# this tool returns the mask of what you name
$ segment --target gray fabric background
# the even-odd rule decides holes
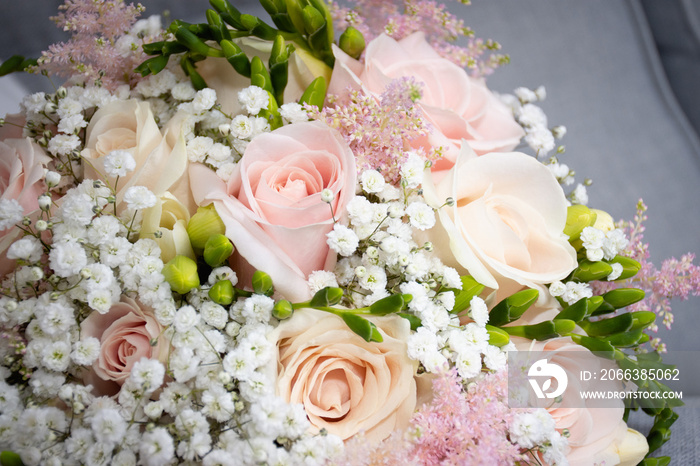
[[[545,85],[549,95],[543,106],[552,124],[567,125],[566,152],[560,159],[578,172],[578,178],[589,177],[595,181],[590,191],[590,206],[602,208],[617,218],[632,218],[637,199],[643,198],[649,207],[646,236],[655,262],[690,251],[700,252],[700,145],[696,132],[700,125],[698,86],[700,79],[700,0],[472,0],[472,6],[451,5],[452,9],[476,31],[477,36],[496,39],[511,56],[511,64],[496,71],[487,82],[495,91],[510,92],[516,87]],[[680,366],[687,406],[679,410],[681,414],[670,443],[661,452],[674,455],[673,465],[699,465],[700,399],[688,397],[700,395],[700,348],[698,298],[674,306],[676,319],[672,333],[660,331],[671,351],[686,351]],[[0,40],[4,51],[34,55],[48,44],[64,36],[46,19],[61,2],[53,0],[0,1]],[[142,0],[151,15],[168,8],[174,17],[201,17],[208,4],[205,0],[187,1]],[[0,114],[12,110],[12,99],[25,92],[13,78],[0,78]],[[643,432],[650,427],[647,417],[633,414],[630,424]],[[48,86],[40,77],[21,80],[34,90]],[[249,2],[235,2],[244,12],[259,13],[259,7]]]

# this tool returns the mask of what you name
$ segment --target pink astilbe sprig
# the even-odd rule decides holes
[[[425,33],[428,42],[444,57],[463,67],[467,67],[473,76],[486,76],[501,64],[508,62],[508,57],[494,52],[500,49],[500,45],[495,41],[476,38],[473,31],[465,26],[463,21],[448,11],[445,5],[432,0],[350,0],[351,7],[340,6],[337,2],[329,2],[335,26],[340,32],[351,26],[359,30],[368,42],[382,32],[397,40],[419,31]],[[460,39],[465,45],[454,44]]]
[[[141,4],[125,4],[123,0],[67,0],[59,9],[59,14],[52,18],[60,28],[71,33],[71,38],[66,42],[61,42],[51,45],[38,60],[38,64],[32,71],[69,78],[81,77],[83,82],[100,84],[111,91],[124,84],[134,84],[141,77],[134,72],[135,67],[148,57],[141,51],[140,44],[131,40],[119,41],[129,32],[139,16],[145,9]],[[154,35],[147,37],[140,37],[140,41],[147,42],[159,40],[159,36]]]
[[[329,104],[322,109],[312,106],[306,107],[312,119],[323,121],[340,132],[347,141],[356,157],[358,173],[370,168],[380,171],[388,181],[396,183],[399,179],[399,168],[408,156],[409,142],[428,135],[432,127],[424,118],[421,110],[415,103],[420,97],[420,84],[412,78],[402,78],[392,81],[381,96],[376,97],[361,90],[350,91],[348,96],[342,99],[335,96],[329,96]],[[442,148],[431,148],[428,153],[422,153],[427,160],[434,161],[441,157]]]
[[[438,376],[433,383],[433,402],[418,411],[412,420],[412,426],[420,434],[414,443],[413,455],[420,464],[430,465],[447,464],[515,464],[526,459],[519,448],[508,440],[508,431],[516,413],[507,406],[507,395],[508,385],[506,371],[483,375],[482,379],[472,384],[465,391],[455,368]]]
[[[670,301],[674,299],[686,300],[692,295],[696,296],[700,295],[700,266],[693,264],[695,256],[691,253],[684,254],[679,260],[673,257],[663,261],[660,268],[656,268],[650,260],[649,245],[644,242],[644,236],[647,206],[640,200],[637,205],[637,211],[633,220],[619,223],[618,227],[623,228],[629,239],[629,244],[622,254],[638,261],[641,265],[640,271],[632,278],[624,281],[612,282],[595,282],[594,287],[595,293],[600,294],[615,288],[624,287],[636,287],[644,290],[646,295],[643,300],[629,307],[629,311],[651,311],[657,314],[666,328],[670,329],[674,320]],[[659,338],[652,338],[651,343],[653,348],[660,352],[665,352],[666,348]],[[655,323],[650,329],[655,333],[658,329]]]

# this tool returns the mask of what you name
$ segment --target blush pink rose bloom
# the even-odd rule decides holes
[[[311,424],[317,429],[323,429],[345,440],[361,432],[371,441],[379,441],[389,436],[394,430],[407,428],[417,404],[417,392],[416,371],[419,363],[408,358],[406,342],[410,334],[410,323],[399,316],[371,317],[384,339],[382,343],[367,342],[349,329],[342,319],[332,314],[304,308],[295,312],[291,318],[282,322],[268,337],[278,347],[277,362],[276,392],[287,402],[303,404]]]
[[[133,365],[142,358],[155,359],[166,363],[170,344],[162,335],[163,328],[157,321],[150,308],[144,306],[129,297],[123,296],[120,302],[115,304],[104,315],[93,311],[81,324],[81,336],[99,339],[101,347],[99,356],[84,380],[95,387],[95,392],[101,395],[113,395],[118,393],[122,384],[129,378]],[[155,346],[150,345],[152,340],[156,341]]]
[[[81,155],[86,159],[84,177],[91,179],[102,179],[105,174],[104,157],[114,150],[124,150],[130,152],[137,164],[134,170],[119,178],[117,189],[117,203],[121,202],[127,189],[132,186],[145,186],[158,196],[168,191],[176,197],[193,212],[195,209],[194,202],[191,198],[187,173],[188,164],[185,140],[181,130],[183,117],[177,113],[161,132],[156,122],[149,103],[132,99],[124,101],[114,101],[100,108],[92,118],[86,130],[86,143]],[[109,177],[109,181],[114,183],[115,179]]]
[[[478,157],[467,147],[463,147],[455,166],[436,184],[427,176],[423,187],[426,200],[434,207],[442,206],[449,197],[455,201],[453,205],[439,208],[437,225],[426,233],[426,238],[434,244],[437,255],[446,264],[468,273],[485,286],[499,291],[497,302],[524,287],[540,288],[542,298],[547,294],[542,285],[562,279],[577,267],[576,252],[563,232],[567,214],[567,202],[563,191],[556,179],[545,166],[532,157],[521,153],[492,153]]]
[[[326,234],[334,228],[331,207],[321,199],[321,192],[327,188],[335,195],[331,205],[337,219],[341,217],[349,200],[355,195],[356,171],[354,156],[338,132],[319,122],[288,125],[257,137],[250,143],[226,185],[213,171],[202,165],[193,164],[190,170],[193,192],[198,205],[213,203],[226,228],[226,235],[236,247],[233,267],[245,283],[256,269],[264,271],[271,276],[276,290],[291,301],[302,301],[310,298],[310,291],[306,279],[313,270],[332,270],[337,256],[326,244]]]
[[[363,88],[376,95],[381,94],[391,81],[398,78],[411,76],[423,84],[423,96],[418,102],[426,118],[435,128],[428,138],[411,143],[420,146],[443,146],[447,149],[443,158],[433,165],[433,171],[448,170],[454,163],[464,139],[478,155],[490,152],[513,150],[525,133],[514,119],[509,108],[495,97],[482,81],[469,77],[465,70],[441,56],[428,44],[423,33],[418,32],[397,41],[383,34],[372,41],[366,48],[364,64],[352,58],[338,48],[334,48],[336,62],[329,87],[329,93],[343,95],[348,87],[355,89]]]
[[[25,216],[30,215],[38,209],[38,197],[45,192],[44,177],[44,169],[51,159],[40,146],[33,142],[28,138],[11,138],[0,141],[0,199],[14,199],[23,207]],[[12,270],[15,261],[5,258],[5,252],[20,234],[20,229],[11,227],[0,232],[0,277]]]
[[[612,362],[599,358],[585,348],[575,343],[568,337],[556,338],[544,341],[531,341],[524,338],[512,337],[511,340],[519,351],[533,351],[546,353],[548,362],[559,365],[567,373],[568,385],[562,396],[562,403],[549,406],[544,406],[552,416],[559,431],[565,429],[569,431],[567,460],[571,466],[592,466],[598,464],[621,464],[633,466],[643,459],[649,449],[645,437],[633,429],[629,429],[623,420],[624,404],[622,400],[605,400],[605,407],[601,407],[601,400],[584,400],[579,393],[583,390],[616,390],[621,389],[615,383],[598,381],[584,385],[579,376],[581,369],[600,373],[602,368],[617,367]],[[544,357],[538,353],[537,359]]]

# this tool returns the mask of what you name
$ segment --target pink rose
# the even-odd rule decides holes
[[[408,358],[406,342],[410,334],[409,322],[397,316],[371,318],[385,339],[382,343],[369,343],[350,330],[340,317],[320,311],[303,309],[295,312],[291,318],[282,322],[268,337],[278,347],[276,392],[288,403],[302,403],[312,425],[319,430],[323,428],[345,440],[362,431],[370,441],[379,441],[387,437],[395,430],[406,428],[417,404],[417,385],[415,377],[418,363]]]
[[[45,153],[42,148],[28,138],[20,139],[11,138],[0,141],[0,199],[14,199],[24,208],[24,215],[29,215],[38,209],[38,198],[46,189],[43,181],[45,167],[52,159]],[[0,277],[11,271],[15,262],[5,257],[5,252],[18,236],[20,232],[18,228],[13,227],[0,231]]]
[[[467,147],[463,147],[455,166],[435,185],[428,176],[424,185],[425,199],[436,208],[443,205],[449,196],[456,202],[439,210],[438,224],[427,232],[427,239],[433,242],[437,254],[444,263],[469,273],[478,281],[490,288],[499,290],[497,302],[524,287],[535,288],[565,278],[577,265],[576,253],[563,232],[567,214],[567,200],[557,180],[545,166],[532,157],[521,153],[494,153],[478,157]]]
[[[513,150],[524,135],[524,131],[515,121],[510,110],[489,91],[483,81],[470,78],[464,69],[439,55],[427,42],[423,33],[418,32],[398,41],[383,34],[372,41],[366,48],[364,64],[350,57],[338,48],[333,49],[337,60],[329,86],[330,94],[344,94],[348,87],[356,89],[363,87],[371,93],[380,94],[393,79],[410,76],[423,83],[423,96],[418,102],[434,130],[427,139],[414,142],[420,146],[445,146],[447,150],[443,159],[434,164],[433,171],[447,170],[455,163],[463,138],[478,155],[490,152]]]
[[[125,101],[114,101],[100,108],[91,119],[86,131],[86,143],[81,155],[86,159],[84,177],[91,179],[103,179],[106,175],[104,167],[104,157],[114,150],[125,150],[131,153],[136,163],[134,170],[119,178],[117,189],[117,203],[121,202],[125,192],[129,187],[138,185],[146,187],[157,195],[169,191],[194,212],[195,205],[191,199],[187,174],[187,163],[186,144],[181,129],[183,117],[178,114],[166,125],[162,133],[157,124],[149,103],[132,99]],[[109,182],[114,183],[115,179],[110,177]]]
[[[580,392],[587,390],[613,391],[621,389],[616,383],[599,381],[586,384],[580,380],[579,372],[584,369],[600,374],[602,368],[617,368],[614,363],[598,357],[585,348],[575,343],[568,337],[556,338],[540,342],[512,336],[511,340],[519,351],[546,352],[548,361],[561,367],[567,374],[567,387],[562,396],[562,403],[553,405],[546,408],[555,421],[557,430],[567,429],[570,435],[568,439],[569,449],[567,459],[572,466],[592,466],[596,464],[623,464],[636,465],[646,454],[648,450],[646,439],[637,432],[628,428],[623,420],[624,404],[622,400],[607,399],[605,407],[601,407],[601,400],[587,400],[582,398]],[[537,359],[545,356],[537,354]]]
[[[245,282],[256,268],[271,275],[276,290],[288,299],[302,301],[311,297],[306,280],[311,271],[332,269],[337,255],[326,245],[326,234],[332,230],[333,224],[331,209],[321,198],[321,192],[327,188],[335,195],[331,205],[336,218],[342,216],[346,205],[354,195],[356,180],[355,159],[347,144],[337,132],[321,123],[315,122],[289,125],[259,136],[250,143],[227,184],[220,180],[214,172],[202,165],[193,164],[190,173],[195,199],[200,206],[214,202],[216,210],[226,227],[226,234],[237,250],[234,266]]]
[[[93,385],[97,393],[111,395],[118,393],[121,385],[129,378],[133,365],[142,358],[157,359],[162,362],[166,362],[169,349],[169,344],[162,335],[163,328],[157,321],[150,308],[145,307],[133,299],[123,296],[121,302],[114,304],[105,315],[94,311],[81,323],[81,334],[85,337],[93,337],[98,339],[101,345],[99,357],[93,364],[91,371],[86,377],[86,382]],[[155,340],[156,344],[151,346],[151,340]]]

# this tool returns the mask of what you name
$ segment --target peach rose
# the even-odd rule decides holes
[[[347,144],[336,131],[319,122],[311,122],[289,125],[256,137],[248,146],[227,185],[212,171],[203,165],[193,164],[190,171],[194,195],[198,205],[213,203],[226,228],[226,234],[237,249],[233,265],[244,281],[257,269],[267,272],[272,278],[276,290],[292,301],[302,301],[311,297],[306,280],[310,272],[318,270],[331,270],[335,263],[336,255],[326,244],[326,234],[332,230],[333,224],[331,209],[321,198],[321,192],[327,188],[335,195],[331,204],[337,218],[343,215],[346,205],[354,195],[356,180],[356,170],[354,157]]]
[[[20,139],[11,138],[0,141],[0,199],[14,199],[24,208],[24,215],[29,215],[38,209],[38,197],[45,192],[44,177],[44,169],[51,159],[42,148],[28,138]],[[15,262],[5,257],[5,252],[18,236],[20,232],[18,228],[11,227],[0,231],[0,277],[12,270]]]
[[[389,436],[393,430],[406,428],[417,404],[417,385],[415,377],[418,364],[407,356],[406,341],[411,333],[408,321],[397,316],[377,317],[370,318],[380,331],[384,339],[382,343],[369,343],[350,330],[340,317],[311,309],[303,309],[295,312],[290,319],[282,322],[268,337],[278,347],[276,392],[288,403],[303,403],[311,424],[318,429],[324,428],[345,440],[362,431],[370,441],[379,441]]]
[[[561,187],[548,169],[533,157],[520,153],[494,153],[477,157],[467,146],[463,146],[456,164],[441,181],[434,185],[428,176],[424,188],[426,200],[435,207],[443,205],[448,197],[454,198],[454,205],[439,209],[438,224],[426,234],[436,247],[436,252],[444,263],[471,274],[476,280],[490,288],[498,290],[497,302],[525,286],[534,288],[564,278],[577,266],[576,253],[563,233],[567,214],[567,202]]]
[[[334,48],[336,62],[329,87],[329,94],[343,94],[348,87],[356,89],[363,87],[371,93],[380,94],[393,79],[410,76],[423,83],[423,96],[418,102],[427,119],[435,129],[426,140],[415,141],[418,146],[445,146],[447,150],[443,158],[434,165],[433,171],[447,170],[454,164],[464,139],[479,155],[490,152],[513,150],[525,133],[514,119],[510,110],[489,91],[483,81],[470,78],[464,69],[439,55],[427,42],[423,33],[417,32],[399,41],[382,34],[369,44],[365,52],[364,64],[350,57],[338,48]]]
[[[250,78],[246,78],[236,72],[225,58],[209,57],[197,64],[197,70],[206,82],[208,87],[216,91],[218,101],[221,105],[224,112],[233,115],[240,113],[242,108],[238,100],[238,92],[244,88],[250,86]],[[328,83],[332,70],[324,63],[298,47],[290,57],[288,82],[284,92],[284,103],[296,102],[302,95],[308,85],[318,76],[323,76]],[[272,48],[272,42],[250,37],[234,40],[249,57],[258,56],[267,64]]]
[[[115,150],[125,150],[131,153],[136,163],[135,169],[119,179],[117,193],[117,203],[121,202],[125,192],[129,187],[138,185],[147,187],[158,196],[168,190],[193,211],[195,207],[190,195],[187,173],[187,164],[186,143],[180,128],[182,119],[178,114],[164,127],[162,134],[155,120],[149,103],[132,99],[124,101],[114,101],[100,108],[92,118],[86,130],[86,143],[81,155],[86,159],[84,177],[92,179],[103,179],[105,174],[104,165],[104,156]],[[115,179],[109,178],[110,183],[114,183]]]
[[[98,339],[101,345],[99,357],[93,364],[91,371],[86,377],[86,382],[93,385],[97,393],[108,395],[118,393],[120,387],[128,378],[134,364],[144,357],[166,362],[169,344],[162,335],[163,328],[157,321],[151,310],[130,298],[123,295],[121,302],[114,304],[105,315],[94,311],[81,323],[81,334],[86,337],[93,337]],[[156,344],[152,346],[151,340],[155,340]]]
[[[580,370],[587,370],[601,374],[601,369],[616,367],[613,363],[598,357],[585,348],[576,344],[568,337],[556,338],[540,342],[512,336],[511,340],[519,351],[534,351],[547,353],[548,362],[559,365],[567,373],[568,385],[562,396],[562,403],[549,406],[544,406],[552,416],[559,431],[567,429],[570,435],[568,441],[570,449],[566,458],[572,466],[592,466],[596,464],[637,464],[646,454],[648,447],[643,436],[637,432],[628,428],[623,420],[624,404],[623,400],[605,400],[605,407],[600,407],[601,400],[586,400],[581,397],[581,391],[590,390],[614,391],[622,389],[615,383],[596,380],[594,384],[582,382],[579,376]],[[537,359],[543,357],[538,354]]]

